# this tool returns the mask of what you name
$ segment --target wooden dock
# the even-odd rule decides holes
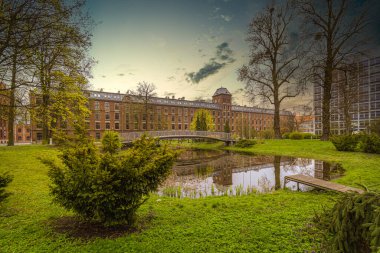
[[[297,175],[285,176],[284,187],[285,188],[287,182],[291,181],[296,182],[299,190],[299,184],[302,184],[314,187],[320,189],[333,191],[346,193],[347,192],[351,192],[364,193],[364,191],[363,190],[347,186],[332,182],[319,179],[313,177],[300,174],[295,174]]]

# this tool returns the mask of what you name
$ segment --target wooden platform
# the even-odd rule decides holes
[[[285,176],[284,187],[285,188],[286,183],[290,181],[291,181],[314,187],[320,189],[346,193],[347,192],[356,192],[360,193],[360,194],[364,192],[363,190],[347,186],[332,182],[319,179],[313,177],[300,174],[296,174],[298,175]]]

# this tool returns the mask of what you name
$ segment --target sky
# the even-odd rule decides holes
[[[237,70],[248,62],[249,47],[246,41],[248,25],[256,13],[273,1],[261,0],[107,0],[88,0],[86,7],[92,17],[97,24],[93,31],[93,45],[89,54],[98,62],[93,69],[93,78],[89,80],[94,90],[102,89],[106,91],[123,93],[135,89],[138,83],[143,81],[155,84],[157,95],[161,97],[169,96],[182,97],[189,100],[200,98],[210,98],[218,87],[226,87],[232,94],[238,104],[248,104],[243,95],[244,83],[237,80]],[[296,99],[305,103],[310,99],[310,94],[306,94],[303,99]]]

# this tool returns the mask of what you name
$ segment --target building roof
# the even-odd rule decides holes
[[[222,94],[227,95],[231,95],[231,94],[226,88],[222,87],[220,88],[218,88],[215,92],[213,96],[222,95]]]

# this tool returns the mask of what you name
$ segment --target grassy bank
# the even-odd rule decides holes
[[[7,202],[0,207],[0,252],[309,252],[318,242],[314,235],[306,234],[305,229],[316,211],[320,210],[324,204],[331,205],[335,194],[323,193],[307,193],[280,191],[275,193],[234,197],[211,197],[199,199],[181,199],[153,197],[138,210],[139,221],[133,233],[126,233],[122,230],[110,233],[98,228],[96,232],[88,228],[80,230],[82,225],[73,222],[69,223],[73,214],[52,203],[49,195],[47,169],[37,158],[41,156],[57,156],[58,150],[43,146],[19,146],[11,148],[0,146],[0,172],[8,171],[14,176],[14,180],[7,189],[12,195]],[[98,236],[103,237],[111,236],[111,238],[94,238]],[[84,241],[83,236],[91,237]]]

